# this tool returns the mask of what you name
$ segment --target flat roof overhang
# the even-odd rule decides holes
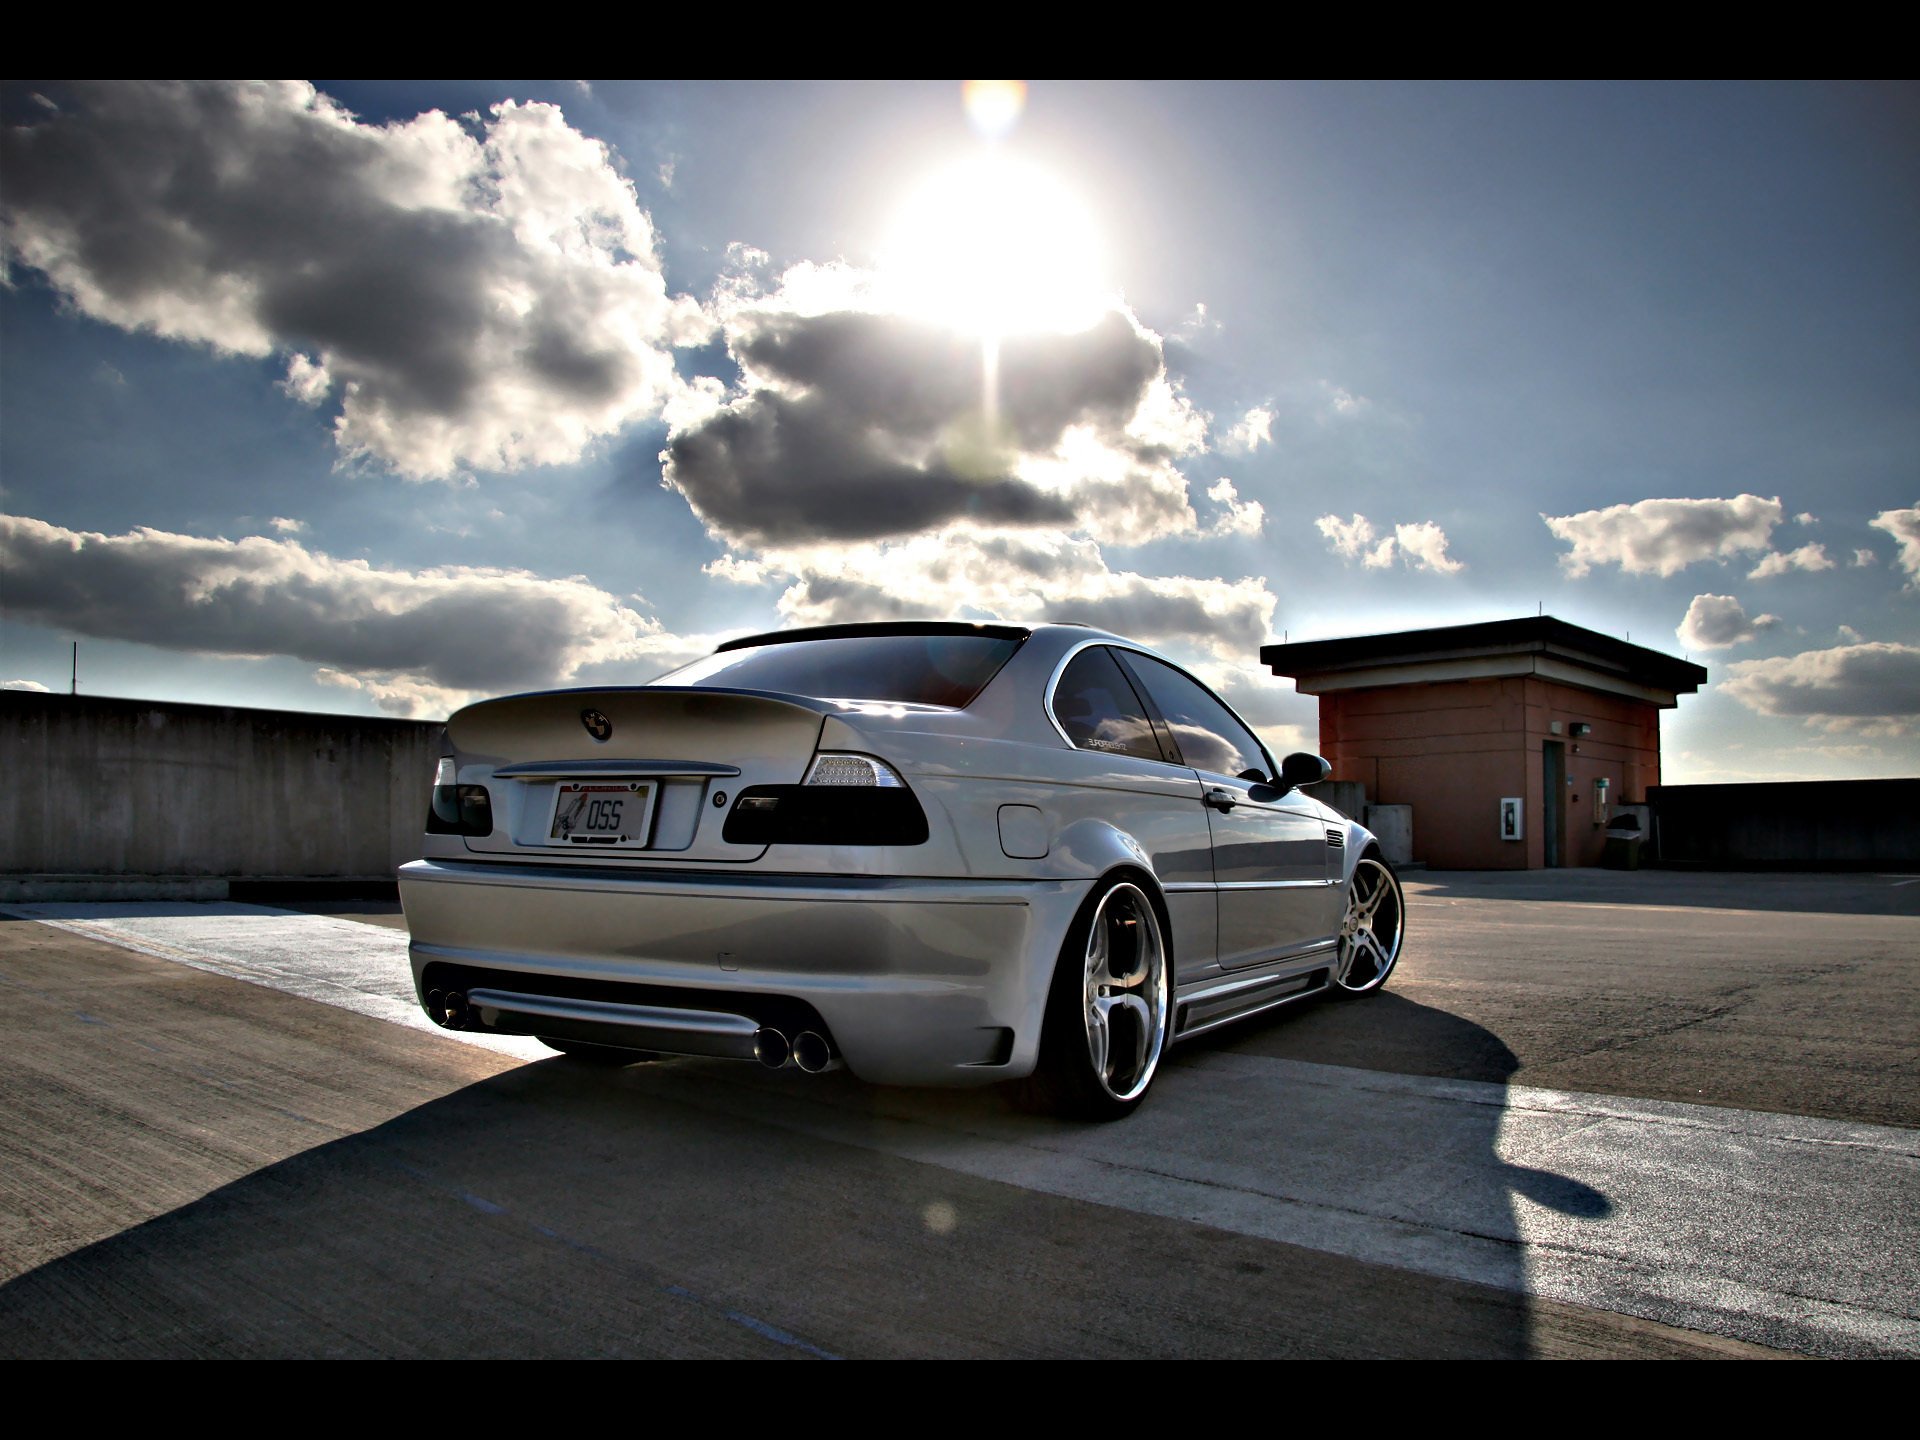
[[[1709,678],[1705,667],[1550,617],[1543,616],[1377,635],[1263,646],[1260,658],[1276,675],[1295,679],[1297,690],[1306,694],[1464,680],[1531,676],[1673,709],[1679,695],[1695,693]]]

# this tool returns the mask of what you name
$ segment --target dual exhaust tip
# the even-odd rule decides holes
[[[433,1021],[444,1028],[457,1031],[469,1028],[472,1021],[472,1012],[465,995],[460,992],[434,989],[427,992],[426,1008]]]
[[[838,1067],[839,1062],[829,1041],[817,1032],[802,1031],[790,1039],[776,1028],[763,1026],[754,1033],[754,1056],[764,1066],[777,1070],[791,1064],[807,1074],[818,1074]]]
[[[764,1026],[756,1030],[753,1037],[753,1057],[766,1067],[777,1070],[792,1065],[807,1074],[819,1074],[839,1067],[840,1062],[830,1042],[816,1031],[803,1031],[789,1039],[781,1030]],[[456,1032],[467,1029],[473,1025],[472,1009],[464,992],[432,989],[426,995],[426,1010],[437,1025]]]

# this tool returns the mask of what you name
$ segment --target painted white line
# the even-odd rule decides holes
[[[746,1072],[731,1086],[710,1070],[691,1076],[674,1098],[776,1122],[817,1136],[1032,1189],[1815,1354],[1920,1353],[1920,1132],[1792,1116],[1399,1075],[1232,1054],[1175,1054],[1151,1104],[1122,1124],[1086,1128],[960,1108],[940,1097],[877,1091],[847,1099]]]
[[[1174,1054],[1151,1103],[1121,1125],[1066,1126],[948,1093],[873,1090],[839,1076],[810,1082],[724,1062],[679,1062],[639,1072],[648,1093],[1014,1186],[1813,1353],[1920,1355],[1920,1131],[1731,1109],[1377,1072],[1226,1053]],[[8,906],[73,932],[429,1030],[414,1001],[401,931],[243,905]],[[533,1057],[550,1054],[533,1042],[451,1037]]]
[[[404,931],[341,919],[229,902],[106,902],[98,903],[9,903],[0,910],[153,957],[265,986],[439,1035],[446,1035],[427,1018],[415,996]],[[549,1058],[555,1053],[531,1039],[462,1035],[464,1041],[523,1059]]]

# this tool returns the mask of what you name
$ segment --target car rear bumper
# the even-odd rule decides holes
[[[401,867],[398,880],[411,935],[410,953],[418,993],[454,985],[686,1013],[745,1016],[760,1024],[803,1025],[815,1014],[849,1069],[864,1080],[896,1084],[980,1084],[1027,1074],[1033,1068],[1052,965],[1087,884],[1075,882],[643,871],[423,859]]]

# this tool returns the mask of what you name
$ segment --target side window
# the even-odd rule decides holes
[[[1170,727],[1185,763],[1197,769],[1237,778],[1253,770],[1267,776],[1268,762],[1258,741],[1230,710],[1195,680],[1173,667],[1145,655],[1130,653],[1126,659]]]
[[[1053,698],[1053,713],[1071,742],[1079,748],[1159,761],[1164,759],[1146,711],[1128,678],[1105,647],[1091,647],[1077,654],[1062,673]]]

